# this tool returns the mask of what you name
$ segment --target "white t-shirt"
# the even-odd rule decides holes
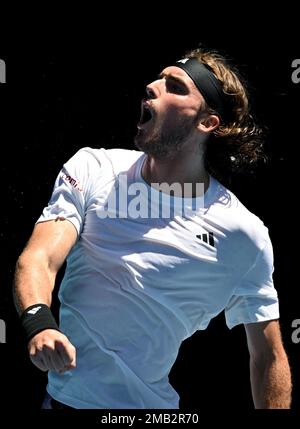
[[[77,349],[77,368],[62,374],[49,372],[48,392],[57,400],[76,408],[178,408],[179,396],[169,383],[168,374],[177,356],[181,342],[197,330],[206,328],[212,318],[225,309],[226,322],[229,328],[239,324],[279,318],[277,294],[272,282],[273,254],[267,229],[259,219],[242,205],[235,195],[210,176],[210,186],[205,194],[203,207],[192,205],[201,198],[170,197],[172,207],[182,202],[189,209],[186,214],[171,213],[169,219],[161,215],[152,218],[138,217],[134,215],[151,196],[153,189],[142,178],[141,169],[145,156],[142,152],[118,149],[111,150],[83,148],[66,163],[57,178],[51,199],[38,222],[64,217],[75,225],[79,238],[68,257],[66,272],[60,288],[60,327]],[[137,184],[139,193],[127,196],[127,204],[116,205],[116,216],[102,216],[112,194],[120,189],[120,176],[127,179],[127,186]],[[156,211],[160,213],[164,201],[157,201]],[[124,207],[132,208],[130,216],[124,212]]]

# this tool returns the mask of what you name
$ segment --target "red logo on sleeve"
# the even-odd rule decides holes
[[[83,190],[82,186],[81,186],[80,182],[73,178],[69,175],[64,174],[63,177],[64,180],[70,183],[72,187],[73,187],[79,191],[82,192]]]

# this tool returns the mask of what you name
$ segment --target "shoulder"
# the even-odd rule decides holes
[[[122,171],[127,170],[138,160],[144,155],[144,153],[140,151],[124,149],[107,149],[109,150],[104,150],[104,154],[105,156],[110,162],[113,167],[114,171],[118,173]]]
[[[253,241],[257,243],[258,247],[263,247],[269,235],[268,230],[263,221],[254,213],[250,210],[231,192],[232,204],[231,216],[230,216],[233,229],[246,239]]]
[[[143,155],[143,152],[133,150],[121,149],[112,149],[84,147],[77,152],[69,159],[65,165],[77,165],[81,167],[81,169],[87,168],[91,174],[94,169],[98,171],[100,166],[101,169],[108,165],[111,166],[117,165],[121,167],[129,167],[138,159]]]
[[[231,250],[241,257],[244,254],[251,255],[254,260],[259,252],[266,247],[270,247],[270,239],[268,229],[260,218],[246,207],[233,192],[228,189],[214,179],[215,183],[215,197],[207,213],[216,220],[222,233],[227,240],[226,241]]]

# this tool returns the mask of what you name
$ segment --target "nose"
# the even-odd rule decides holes
[[[152,83],[148,85],[147,84],[146,90],[147,96],[149,99],[153,99],[157,97],[156,92],[155,94],[155,90],[153,86],[153,83]]]
[[[151,99],[156,98],[160,95],[163,90],[163,85],[164,79],[159,77],[160,78],[158,78],[147,85],[146,90],[147,96]]]

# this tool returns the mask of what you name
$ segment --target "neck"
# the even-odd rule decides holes
[[[204,183],[204,192],[208,189],[209,183],[209,175],[206,170],[204,164],[203,152],[199,150],[181,151],[174,155],[162,159],[158,159],[151,155],[148,155],[143,165],[142,172],[142,176],[147,183],[155,187],[155,183],[159,184],[164,183],[171,185],[178,182],[184,190],[184,185],[190,182],[192,191],[184,191],[182,195],[185,197],[192,197],[201,196],[202,194],[196,186],[197,183]]]

